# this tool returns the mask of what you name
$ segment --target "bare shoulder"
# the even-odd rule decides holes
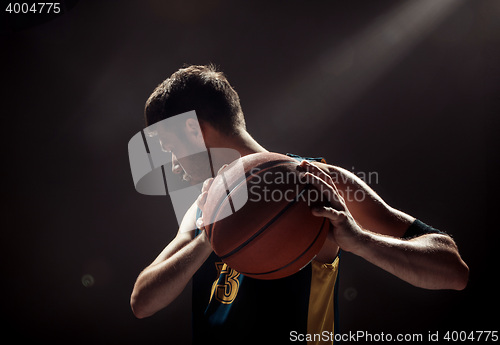
[[[349,210],[358,224],[367,230],[382,234],[401,237],[414,220],[413,217],[388,205],[365,181],[355,174],[343,168],[328,164],[316,162],[311,163],[329,174],[337,187]]]

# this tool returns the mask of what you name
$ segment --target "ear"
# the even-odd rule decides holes
[[[195,141],[205,146],[203,135],[199,122],[196,119],[192,118],[188,118],[186,121],[186,132],[190,138],[191,138]]]

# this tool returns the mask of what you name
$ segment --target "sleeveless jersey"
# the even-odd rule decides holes
[[[329,339],[333,339],[334,331],[338,331],[338,307],[337,300],[339,256],[330,264],[324,264],[313,260],[300,271],[288,277],[275,280],[262,280],[246,277],[227,265],[213,252],[193,277],[192,315],[193,319],[193,344],[279,344],[333,344],[333,341],[327,341],[319,336],[329,334]],[[297,159],[318,160],[321,159],[305,158],[289,154],[288,155]],[[308,338],[322,341],[307,341],[307,334],[312,335]],[[197,229],[196,236],[201,232]],[[197,216],[201,215],[200,209]]]

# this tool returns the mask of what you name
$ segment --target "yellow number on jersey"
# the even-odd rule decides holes
[[[216,300],[224,304],[231,304],[234,300],[238,292],[239,286],[239,282],[238,278],[241,274],[228,266],[224,263],[220,262],[215,263],[218,273],[218,277],[214,282],[212,288],[210,301],[215,295]]]

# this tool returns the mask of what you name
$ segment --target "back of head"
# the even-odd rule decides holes
[[[178,70],[156,87],[146,103],[145,110],[145,118],[147,127],[164,119],[189,111],[195,110],[200,122],[209,124],[216,129],[227,134],[237,133],[240,129],[246,129],[238,94],[232,87],[225,76],[212,65],[207,66],[191,65]]]

